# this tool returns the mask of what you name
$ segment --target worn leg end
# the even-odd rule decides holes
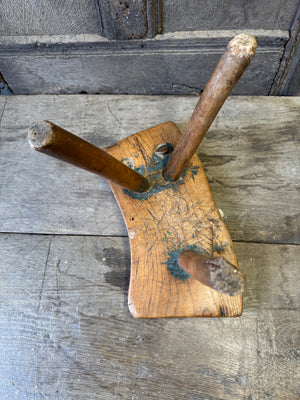
[[[235,296],[243,293],[245,285],[245,279],[244,275],[223,257],[211,257],[192,251],[185,251],[180,254],[178,258],[178,264],[183,270],[202,283],[223,294],[231,296]]]

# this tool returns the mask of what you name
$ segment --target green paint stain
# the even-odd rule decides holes
[[[191,176],[194,182],[194,176],[197,175],[199,167],[197,166],[192,166],[188,169],[191,171]]]
[[[165,180],[162,174],[163,170],[166,165],[168,161],[169,157],[167,156],[160,158],[157,154],[153,153],[150,162],[146,165],[142,165],[134,170],[142,175],[147,177],[150,183],[150,189],[146,192],[141,193],[133,192],[123,188],[124,193],[134,199],[143,200],[147,200],[149,197],[154,196],[164,190],[173,189],[174,191],[178,189],[184,182],[187,172],[191,172],[192,179],[194,180],[194,176],[197,174],[199,167],[197,166],[190,166],[185,168],[182,174],[181,178],[174,182],[169,181]],[[168,143],[169,147],[173,150],[173,146]]]
[[[202,250],[195,244],[192,245],[190,245],[183,247],[181,245],[177,248],[173,250],[171,250],[168,254],[168,259],[164,264],[168,265],[167,266],[168,271],[172,274],[174,278],[181,279],[179,280],[184,281],[192,276],[190,276],[190,275],[181,269],[177,262],[179,254],[184,251],[195,251],[202,254],[207,254]]]
[[[226,247],[228,247],[228,244],[223,244],[221,241],[220,243],[216,243],[213,247],[213,252],[218,252],[216,253],[220,254],[224,252]]]

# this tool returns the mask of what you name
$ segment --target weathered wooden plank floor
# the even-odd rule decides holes
[[[86,172],[41,155],[32,153],[26,141],[28,126],[35,120],[48,119],[101,147],[105,147],[129,135],[168,120],[173,120],[183,131],[198,98],[180,97],[153,97],[131,96],[127,98],[120,96],[19,96],[8,97],[2,119],[1,163],[2,167],[1,180],[2,184],[0,226],[1,232],[55,233],[109,235],[126,235],[126,229],[107,182]],[[300,118],[298,98],[242,98],[232,97],[225,105],[199,149],[216,202],[225,214],[225,221],[234,240],[288,243],[300,243],[300,204],[298,196],[300,165],[296,162],[299,155],[299,130]]]
[[[247,274],[247,287],[244,298],[244,312],[241,318],[207,319],[135,320],[128,313],[127,302],[130,256],[126,230],[107,183],[102,179],[57,161],[32,152],[26,140],[28,124],[37,119],[48,119],[102,147],[112,144],[130,134],[172,119],[182,131],[198,99],[185,97],[93,96],[18,96],[0,99],[0,276],[0,399],[7,399],[209,399],[298,399],[300,395],[300,346],[299,197],[299,170],[300,98],[233,97],[229,99],[202,144],[199,151],[218,206],[223,209],[227,225],[232,235],[242,271]]]

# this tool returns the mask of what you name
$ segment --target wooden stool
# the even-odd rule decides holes
[[[242,294],[244,287],[244,278],[238,267],[238,263],[230,236],[213,198],[200,160],[195,152],[218,112],[236,83],[254,56],[256,45],[255,39],[249,35],[242,34],[234,38],[228,45],[212,76],[203,92],[183,135],[171,121],[135,134],[106,149],[102,150],[55,125],[47,121],[41,121],[32,125],[29,131],[30,144],[34,149],[64,160],[108,179],[125,221],[130,242],[131,254],[131,269],[128,304],[132,315],[137,318],[209,316],[239,316],[242,312]]]

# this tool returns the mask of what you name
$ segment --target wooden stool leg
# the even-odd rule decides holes
[[[256,39],[250,35],[240,34],[230,41],[225,51],[202,94],[183,135],[179,141],[166,166],[164,172],[164,177],[170,181],[174,181],[179,178],[195,152],[223,104],[254,56],[256,47]]]

